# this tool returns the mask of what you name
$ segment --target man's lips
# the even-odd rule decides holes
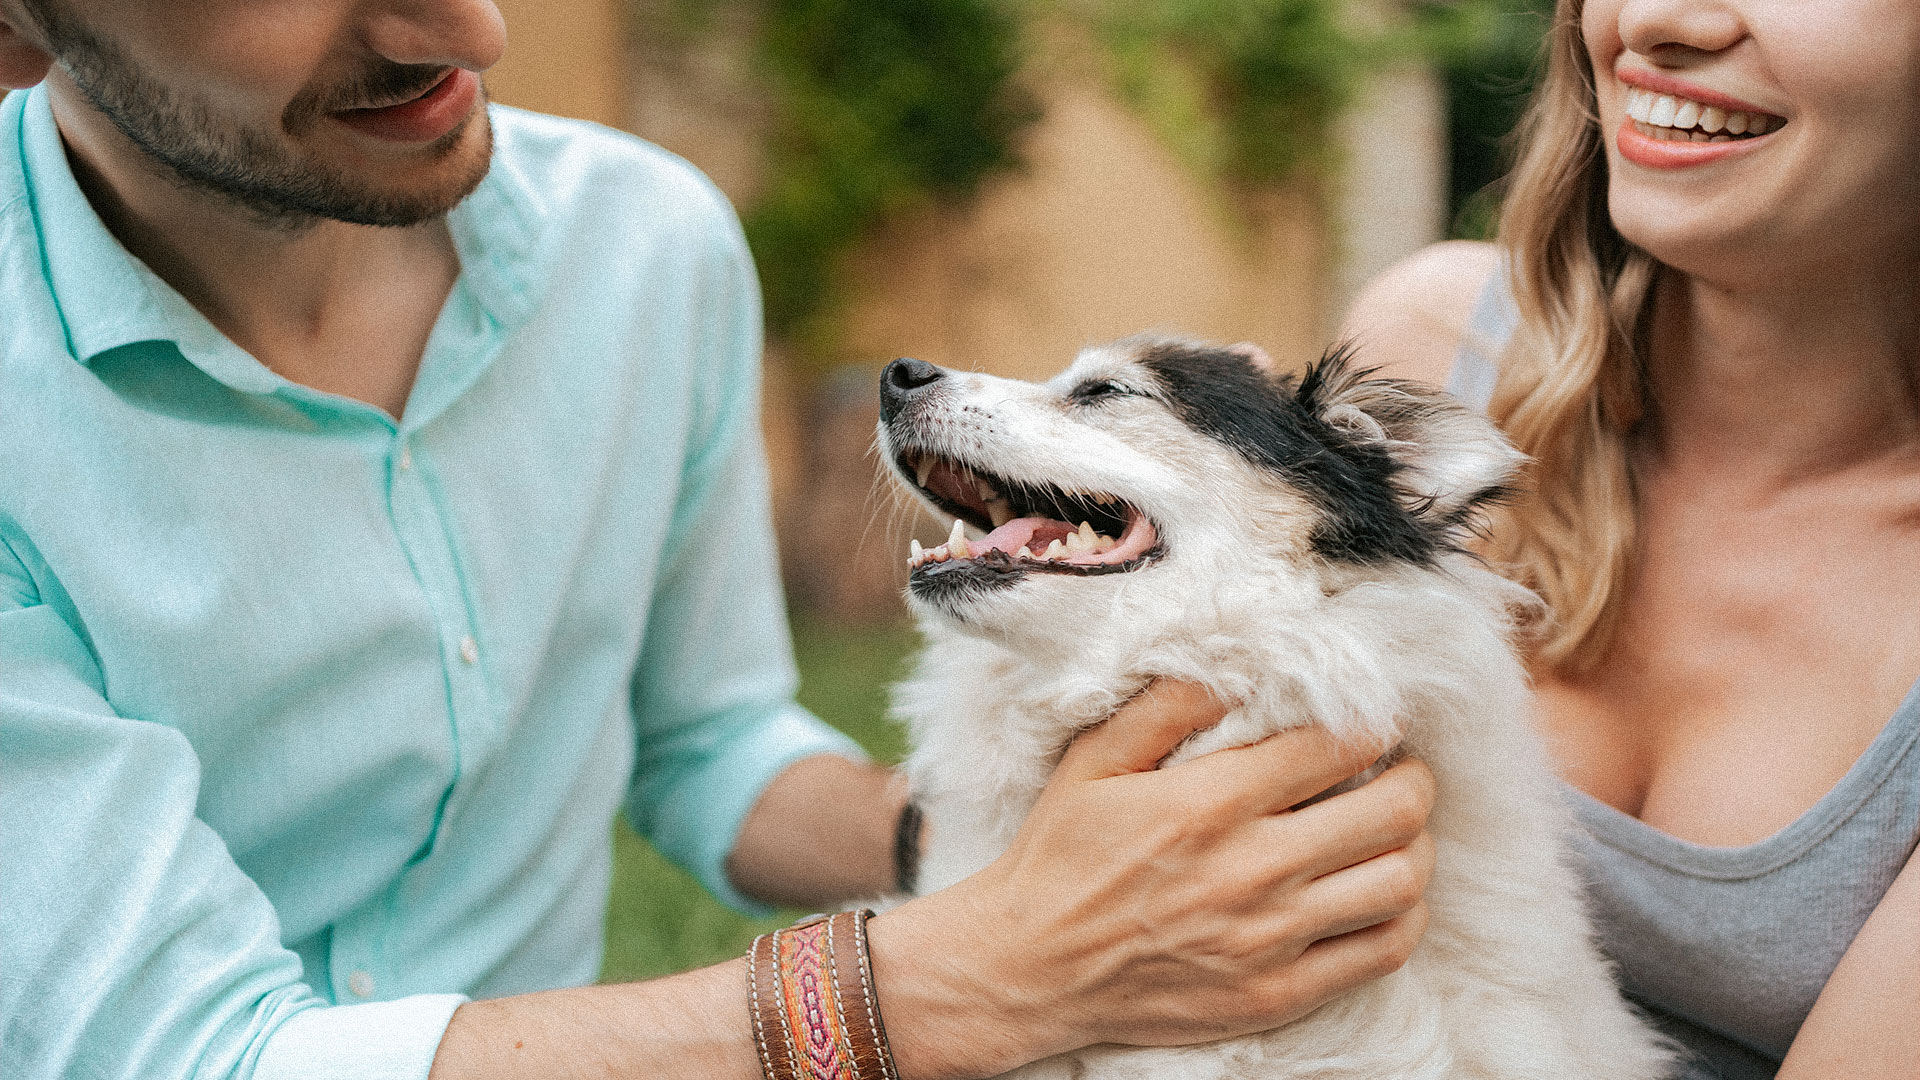
[[[479,97],[479,76],[470,70],[455,68],[431,88],[412,100],[381,108],[344,110],[333,114],[335,119],[363,133],[384,141],[410,143],[431,142],[448,134],[470,115]]]

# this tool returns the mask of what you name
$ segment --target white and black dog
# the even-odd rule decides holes
[[[1420,756],[1439,786],[1428,828],[1438,844],[1427,933],[1406,966],[1274,1031],[1187,1048],[1094,1047],[1019,1069],[1020,1078],[1439,1077],[1641,1080],[1666,1074],[1669,1054],[1621,999],[1592,941],[1575,874],[1563,861],[1565,817],[1529,717],[1528,684],[1511,642],[1516,614],[1536,602],[1462,550],[1478,508],[1500,495],[1521,459],[1491,424],[1431,388],[1366,377],[1337,352],[1296,380],[1271,374],[1258,349],[1146,336],[1084,351],[1066,372],[1040,385],[897,360],[882,374],[879,446],[902,483],[956,524],[947,545],[912,552],[909,595],[929,644],[894,705],[914,745],[905,769],[931,827],[919,884],[937,890],[979,870],[1004,851],[1073,735],[1108,715],[1155,676],[1192,680],[1238,708],[1173,755],[1176,760],[1314,724],[1349,740]]]

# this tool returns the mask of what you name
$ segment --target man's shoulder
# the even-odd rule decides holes
[[[734,237],[739,227],[731,204],[706,176],[685,159],[633,135],[592,123],[496,105],[489,107],[494,133],[494,171],[546,219],[576,223],[591,222],[596,229],[694,230]]]

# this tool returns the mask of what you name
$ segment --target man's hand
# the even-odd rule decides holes
[[[1371,755],[1339,747],[1318,731],[1297,731],[1160,770],[1155,766],[1188,735],[1218,721],[1225,709],[1192,686],[1158,684],[1073,745],[1007,853],[975,877],[876,917],[869,925],[872,961],[886,1028],[903,1080],[988,1076],[1049,1055],[1101,1042],[1168,1045],[1203,1041],[1278,1026],[1405,962],[1426,924],[1421,896],[1431,871],[1434,845],[1423,829],[1434,788],[1422,764],[1404,761],[1362,787],[1297,810],[1287,809],[1368,767]],[[646,983],[563,990],[469,1003],[456,1011],[433,1067],[434,1080],[474,1077],[647,1076],[747,1080],[760,1072],[747,1024],[744,964],[737,961]],[[831,776],[849,780],[867,767],[833,763],[814,769],[806,787]],[[768,871],[766,892],[788,891],[796,885]],[[846,883],[836,878],[803,886],[826,891]],[[869,795],[887,789],[877,772]],[[878,875],[871,866],[846,878]]]
[[[1099,1042],[1166,1045],[1204,1041],[1278,1026],[1405,962],[1426,925],[1422,894],[1432,871],[1433,843],[1424,830],[1434,791],[1430,772],[1417,761],[1402,762],[1360,788],[1295,811],[1287,809],[1367,768],[1374,755],[1339,746],[1317,729],[1296,731],[1157,771],[1155,766],[1189,734],[1217,722],[1226,710],[1193,686],[1160,682],[1072,746],[1008,852],[982,872],[949,889],[909,903],[869,924],[875,973],[900,1074],[913,1080],[993,1074],[1041,1057]]]

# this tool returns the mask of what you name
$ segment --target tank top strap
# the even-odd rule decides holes
[[[1507,264],[1504,258],[1489,278],[1471,313],[1445,387],[1471,409],[1485,412],[1490,403],[1498,376],[1499,362],[1517,326],[1520,316],[1508,282]]]

